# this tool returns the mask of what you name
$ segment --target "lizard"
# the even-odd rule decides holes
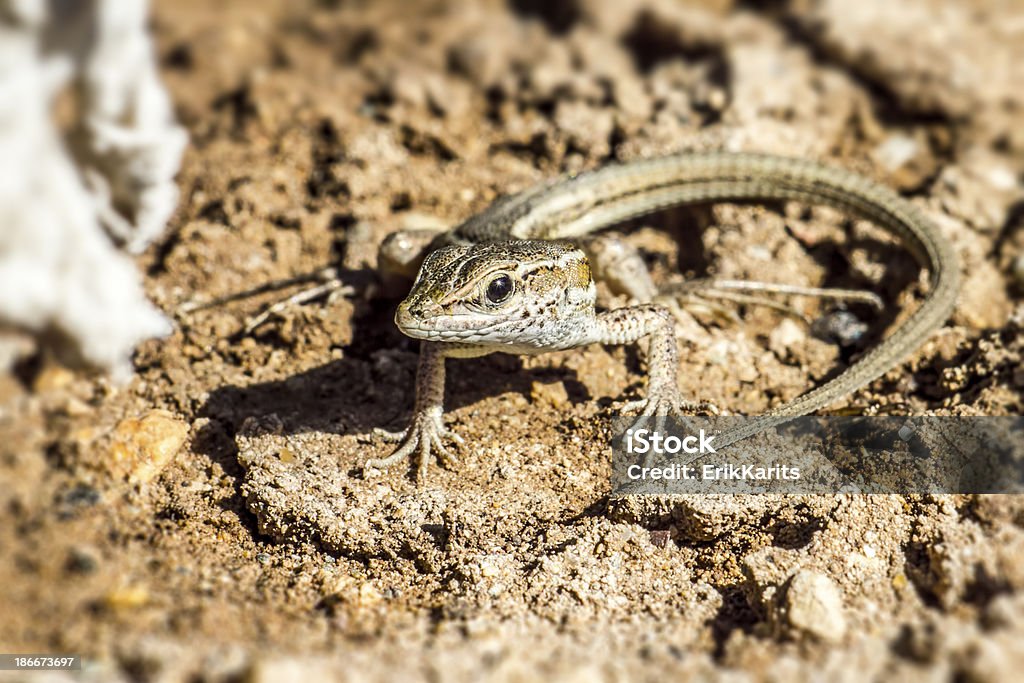
[[[648,338],[646,397],[622,405],[622,411],[639,410],[643,416],[678,415],[699,405],[683,398],[677,386],[678,353],[673,314],[661,303],[644,265],[601,240],[587,241],[594,232],[646,214],[676,206],[720,202],[793,200],[808,204],[828,205],[873,223],[895,236],[929,275],[929,291],[921,304],[893,331],[833,379],[721,435],[718,446],[727,446],[787,419],[815,412],[878,378],[919,347],[951,314],[959,289],[959,263],[950,241],[910,202],[883,185],[846,170],[796,158],[744,153],[689,153],[616,164],[539,185],[502,199],[450,230],[427,238],[398,233],[385,240],[381,250],[381,266],[416,274],[410,293],[398,306],[394,321],[403,334],[421,340],[412,419],[404,431],[375,433],[399,445],[390,456],[365,461],[364,472],[371,473],[419,454],[417,479],[425,480],[433,454],[446,467],[458,462],[447,442],[464,443],[444,422],[445,358],[472,358],[492,353],[533,354],[594,344],[630,344]],[[598,312],[594,275],[609,276],[637,303]]]

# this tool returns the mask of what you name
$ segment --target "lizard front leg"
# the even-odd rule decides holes
[[[484,350],[464,344],[431,342],[423,341],[421,347],[417,370],[413,415],[409,426],[403,431],[391,432],[380,429],[374,430],[376,434],[390,441],[400,442],[398,448],[390,455],[384,458],[367,460],[364,465],[364,473],[405,460],[418,450],[419,456],[417,479],[421,482],[425,481],[432,453],[436,450],[438,460],[446,466],[453,466],[458,460],[445,443],[446,439],[462,445],[464,439],[444,426],[443,405],[445,386],[445,362],[447,357],[471,357],[487,354]]]
[[[702,410],[717,413],[717,409],[708,402],[692,402],[682,397],[677,385],[678,359],[678,349],[674,331],[674,320],[667,308],[656,304],[642,304],[610,310],[596,315],[592,323],[591,340],[596,343],[625,344],[637,341],[644,337],[649,337],[648,358],[648,386],[646,398],[628,402],[622,406],[623,411],[640,410],[643,417],[679,415],[686,411]]]

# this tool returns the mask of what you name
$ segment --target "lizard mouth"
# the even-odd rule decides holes
[[[406,335],[418,339],[464,341],[489,338],[496,325],[467,325],[471,316],[449,316],[443,320],[434,321],[441,324],[432,325],[424,321],[399,322],[398,327]]]
[[[401,331],[410,336],[417,337],[428,334],[441,333],[447,333],[458,334],[477,331],[484,332],[494,326],[476,315],[445,312],[438,306],[432,306],[428,309],[421,304],[414,308],[403,302],[396,311],[395,322]]]
[[[396,325],[403,333],[412,338],[433,341],[453,341],[457,342],[484,341],[504,341],[496,338],[494,331],[501,324],[497,322],[489,323],[481,320],[478,316],[451,314],[423,317],[414,315],[404,306],[399,306],[395,318]]]

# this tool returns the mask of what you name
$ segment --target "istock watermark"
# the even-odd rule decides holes
[[[636,429],[630,428],[626,432],[626,449],[628,453],[642,455],[650,453],[663,454],[676,454],[680,453],[695,454],[715,453],[716,451],[712,445],[715,435],[708,436],[704,429],[700,429],[698,435],[678,436],[674,434],[664,434],[644,428]]]
[[[745,430],[757,418],[721,417],[652,420],[638,425],[637,418],[621,417],[613,423],[613,460],[612,485],[613,494],[776,493],[821,494],[830,493],[1024,493],[1024,416],[976,417],[834,417],[810,416],[790,419],[732,444],[729,435]]]

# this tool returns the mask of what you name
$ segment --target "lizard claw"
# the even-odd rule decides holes
[[[714,415],[721,414],[718,408],[713,402],[703,401],[690,401],[679,395],[676,390],[662,393],[654,394],[646,398],[630,401],[621,404],[619,409],[623,412],[641,411],[641,417],[648,417],[662,415],[682,416],[688,413],[708,413]]]
[[[374,433],[389,442],[400,442],[398,448],[390,455],[384,458],[366,460],[363,468],[364,476],[372,476],[371,471],[380,468],[385,468],[397,462],[407,459],[418,449],[419,455],[419,463],[417,473],[417,480],[423,483],[426,479],[432,452],[436,452],[436,460],[448,468],[457,464],[458,458],[443,441],[449,439],[460,445],[464,444],[464,439],[444,426],[441,414],[422,413],[415,415],[409,427],[405,430],[393,432],[375,428]]]
[[[655,426],[658,431],[664,431],[667,418],[672,417],[680,419],[687,414],[699,413],[715,415],[721,414],[718,408],[714,403],[706,401],[691,401],[683,398],[679,393],[674,387],[663,391],[652,391],[647,398],[625,402],[619,407],[623,413],[635,411],[641,411],[631,428],[637,429],[647,424],[651,417],[655,417]]]

